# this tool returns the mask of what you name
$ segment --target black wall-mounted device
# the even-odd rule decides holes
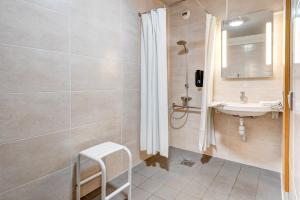
[[[202,70],[196,70],[195,75],[195,86],[198,87],[203,87],[203,83],[204,79],[203,80],[204,76],[204,71]]]

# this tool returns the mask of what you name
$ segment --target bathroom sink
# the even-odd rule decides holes
[[[253,117],[265,115],[266,113],[275,111],[272,107],[271,105],[265,105],[261,103],[233,103],[227,102],[229,103],[215,103],[211,106],[213,107],[219,111],[225,114],[234,115],[241,117]]]

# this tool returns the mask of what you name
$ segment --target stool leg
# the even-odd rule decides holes
[[[128,169],[128,179],[129,185],[128,196],[128,200],[131,200],[132,192],[132,156],[130,150],[127,148],[125,148],[126,153],[127,152],[129,160]]]
[[[129,163],[128,176],[128,181],[130,185],[129,186],[128,196],[128,200],[131,200],[132,184],[132,159],[130,155],[129,159]]]
[[[76,200],[80,200],[80,156],[79,154],[77,158],[76,169]]]
[[[101,190],[101,199],[104,200],[106,199],[106,168],[104,163],[102,159],[99,159],[98,161],[100,165],[102,174],[101,181],[102,179],[101,183],[102,181]]]

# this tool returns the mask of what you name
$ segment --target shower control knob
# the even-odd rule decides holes
[[[196,70],[195,75],[195,83],[196,87],[203,87],[204,71],[202,70]]]

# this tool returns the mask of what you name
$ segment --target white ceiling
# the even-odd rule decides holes
[[[228,8],[229,6],[228,12],[230,18],[230,16],[234,16],[243,15],[249,13],[263,10],[267,10],[278,11],[283,10],[283,1],[281,0],[228,0],[229,4]],[[224,17],[225,15],[226,4],[226,0],[185,0],[188,1],[199,1],[203,8],[207,10],[213,14],[220,17]],[[166,4],[167,6],[171,6],[177,3],[183,1],[181,0],[163,0]]]

